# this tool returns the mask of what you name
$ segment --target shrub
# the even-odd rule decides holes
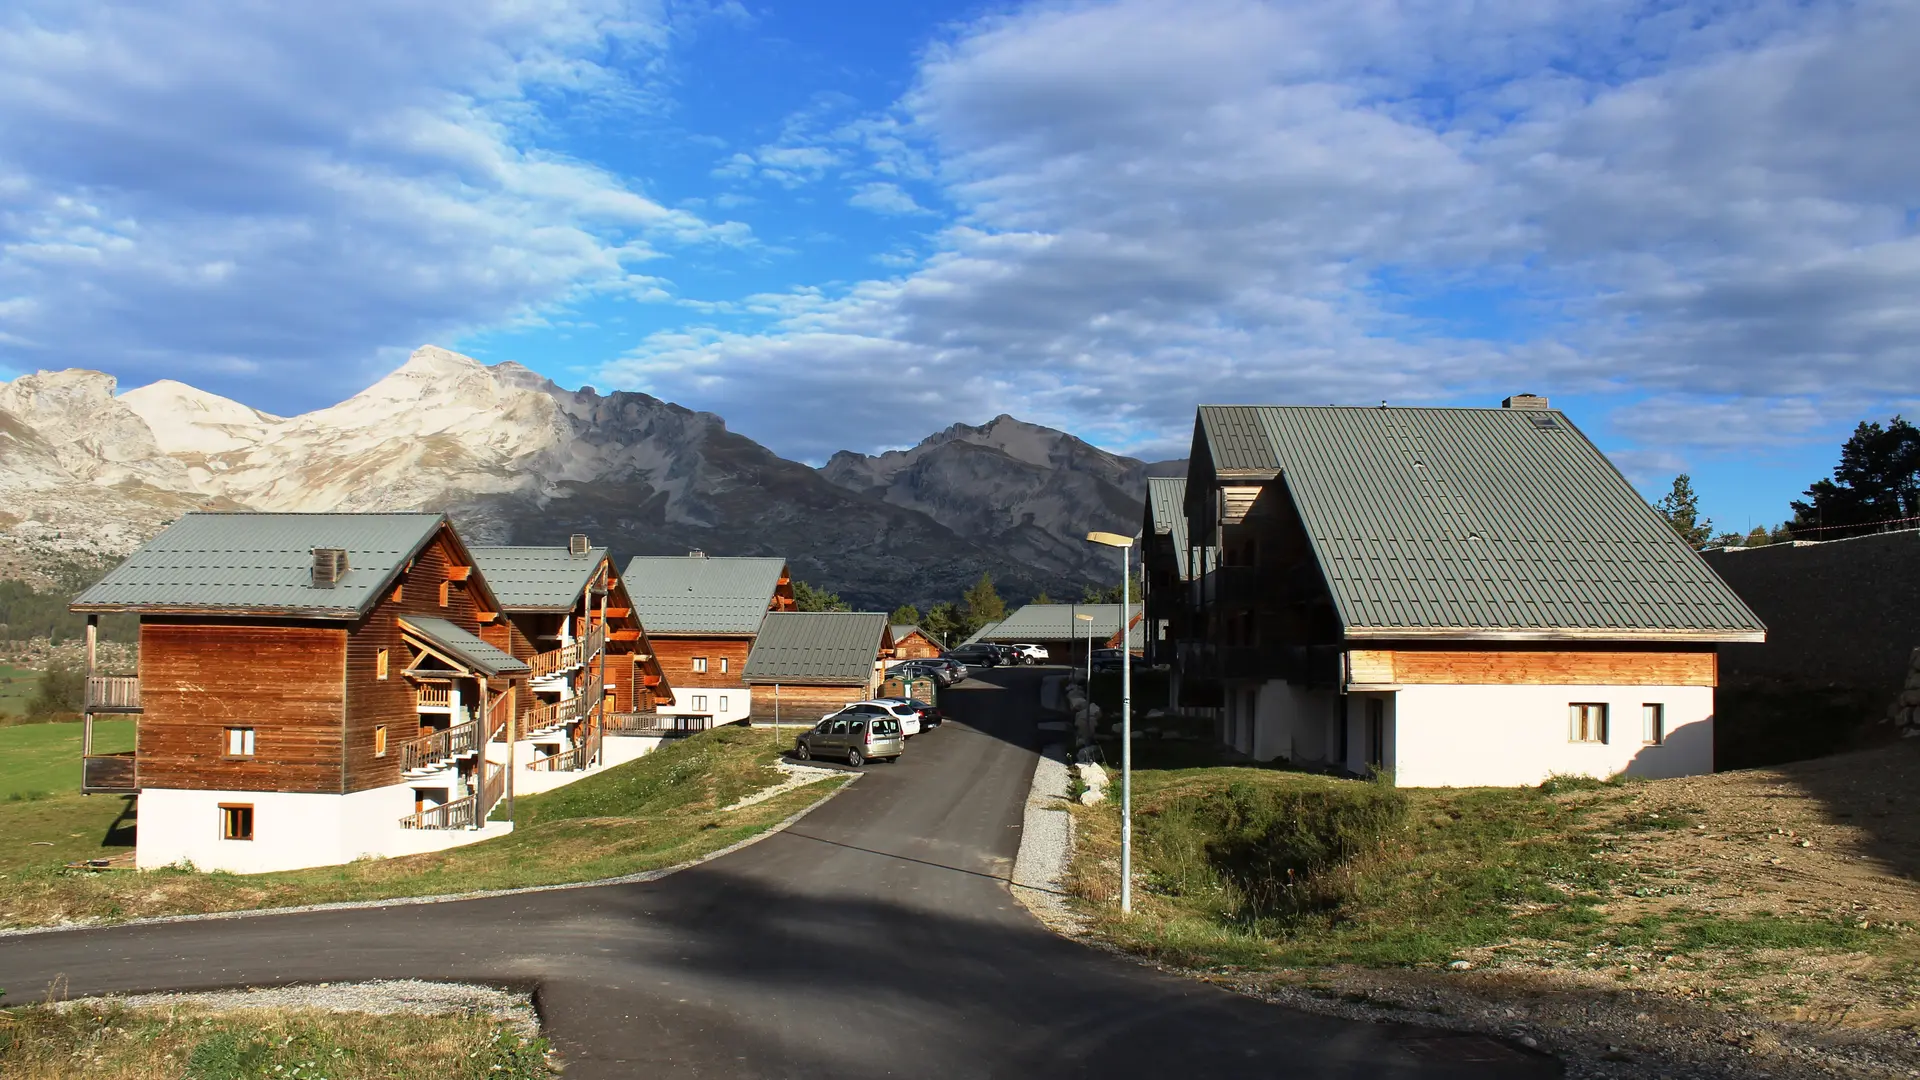
[[[59,661],[52,661],[40,678],[34,695],[27,704],[26,714],[32,720],[47,720],[69,717],[77,714],[83,709],[86,678],[84,670]]]

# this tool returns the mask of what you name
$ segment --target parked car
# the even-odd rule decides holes
[[[1001,657],[1003,663],[1011,665],[1030,663],[1029,659],[1012,645],[992,643],[991,647],[995,649]]]
[[[940,726],[945,721],[945,713],[935,705],[920,699],[901,697],[876,698],[876,701],[892,705],[905,707],[915,712],[922,730]]]
[[[1025,662],[1032,663],[1044,662],[1050,659],[1049,651],[1043,646],[1030,643],[1016,643],[1011,647],[1025,657]]]
[[[1003,655],[995,646],[985,643],[977,643],[958,647],[947,654],[948,658],[963,664],[968,668],[992,668],[1005,662]]]
[[[966,678],[967,670],[965,663],[944,656],[923,661],[930,665],[936,665],[948,671],[954,683]]]
[[[944,687],[952,684],[964,676],[964,665],[951,664],[935,659],[910,659],[897,662],[889,666],[887,673],[890,678],[914,679],[921,678],[933,679],[938,686]]]
[[[1095,672],[1114,671],[1120,670],[1123,660],[1123,651],[1117,648],[1098,648],[1093,651],[1091,661],[1092,668]]]
[[[889,709],[873,703],[856,703],[824,718],[812,729],[797,736],[793,755],[802,760],[815,758],[838,758],[857,768],[867,760],[896,760],[903,753],[905,741],[901,722]]]

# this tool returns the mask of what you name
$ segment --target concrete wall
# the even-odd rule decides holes
[[[1623,772],[1636,776],[1672,777],[1713,771],[1714,690],[1705,687],[1428,685],[1401,687],[1388,708],[1387,764],[1399,786],[1430,787],[1534,785],[1554,774],[1573,774],[1604,778]],[[1610,707],[1607,743],[1575,743],[1570,740],[1570,704],[1605,703]],[[1365,710],[1357,706],[1363,695],[1354,695],[1356,706],[1349,710],[1349,767],[1361,772],[1365,763]],[[1642,704],[1664,704],[1667,736],[1663,745],[1646,745],[1642,736]]]
[[[343,795],[246,791],[216,791],[147,788],[138,797],[137,865],[144,869],[190,861],[197,869],[252,873],[340,864],[366,856],[389,857],[442,850],[511,833],[512,824],[490,822],[481,830],[403,830],[397,822],[415,809],[412,785],[395,785]],[[251,804],[254,808],[254,840],[221,839],[221,803]]]

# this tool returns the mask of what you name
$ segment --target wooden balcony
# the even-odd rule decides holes
[[[424,709],[447,709],[452,707],[453,693],[451,684],[443,683],[424,683],[417,688],[417,707]]]
[[[539,704],[528,714],[527,727],[528,733],[549,730],[582,720],[591,712],[595,703],[603,697],[604,691],[598,677],[589,679],[581,691],[570,698],[557,702]]]
[[[140,680],[136,677],[114,676],[91,676],[86,679],[85,696],[85,710],[94,713],[132,713],[142,711],[140,688]]]
[[[488,762],[480,790],[475,794],[405,816],[399,820],[399,827],[413,829],[477,829],[483,826],[488,815],[504,793],[505,767]]]
[[[440,768],[459,758],[477,753],[482,745],[480,724],[477,720],[443,729],[407,742],[400,746],[401,769],[403,773],[421,772]]]
[[[582,639],[556,649],[536,654],[528,660],[532,678],[541,679],[564,673],[590,663],[596,659],[605,646],[606,634],[604,626],[596,626]]]
[[[529,762],[527,768],[533,771],[579,771],[589,768],[599,760],[601,755],[601,736],[597,727],[590,727],[581,743],[565,751]]]
[[[689,717],[663,716],[656,713],[610,713],[605,717],[604,730],[607,735],[662,737],[667,738],[687,736],[712,727],[712,717]]]
[[[135,754],[130,752],[106,755],[90,755],[83,757],[83,793],[133,793],[138,791]]]

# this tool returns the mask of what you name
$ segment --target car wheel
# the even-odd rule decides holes
[[[861,751],[857,748],[850,748],[847,757],[847,761],[850,766],[856,768],[861,767],[864,762],[864,758]]]
[[[811,757],[810,748],[803,742],[795,744],[794,757],[800,760],[809,760]]]

